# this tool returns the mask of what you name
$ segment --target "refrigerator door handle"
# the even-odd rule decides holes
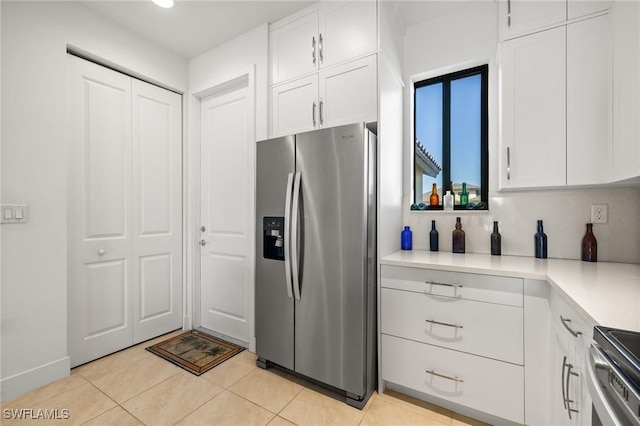
[[[293,200],[291,208],[291,230],[290,234],[291,258],[291,271],[293,283],[293,288],[295,299],[299,301],[301,297],[299,277],[298,252],[297,242],[298,240],[298,220],[299,200],[301,176],[299,172],[296,172],[293,187]]]
[[[291,260],[291,247],[290,243],[292,240],[289,226],[291,209],[293,178],[293,173],[289,173],[288,175],[286,187],[285,208],[284,223],[284,235],[285,233],[284,250],[285,279],[287,294],[289,298],[293,298],[292,287]]]

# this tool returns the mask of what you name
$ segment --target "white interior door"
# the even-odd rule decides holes
[[[181,327],[182,321],[182,249],[181,130],[181,95],[141,81],[133,79],[132,84],[133,186],[133,271],[134,275],[133,308],[133,341],[137,343]]]
[[[71,66],[70,83],[73,123],[70,151],[68,269],[69,276],[68,307],[69,351],[73,367],[180,327],[182,314],[181,255],[181,173],[180,96],[175,94],[160,96],[156,90],[165,91],[134,80],[127,76],[81,59],[70,57]]]
[[[243,85],[231,91],[203,99],[201,103],[201,192],[201,298],[200,302],[201,326],[221,335],[249,344],[252,312],[254,242],[253,227],[254,201],[254,163],[255,151],[252,130],[253,126],[248,87]]]

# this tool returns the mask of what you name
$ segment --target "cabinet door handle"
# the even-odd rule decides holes
[[[315,36],[312,36],[312,51],[311,49],[312,57],[312,61],[315,66],[316,62],[316,40]]]
[[[462,383],[465,381],[462,379],[457,377],[453,377],[439,373],[436,372],[432,370],[426,370],[426,373],[431,374],[431,375],[443,378],[460,383]]]
[[[510,171],[511,167],[510,166],[510,147],[507,147],[507,180],[510,180]]]
[[[316,103],[314,99],[312,106],[312,119],[313,127],[315,128],[317,123],[316,120]]]
[[[442,283],[431,281],[425,281],[426,284],[433,285],[445,286],[448,287],[461,288],[464,286],[457,284]]]
[[[324,104],[322,99],[320,99],[319,108],[319,119],[320,125],[323,125],[324,121],[323,114],[323,106]]]
[[[425,319],[426,322],[434,324],[446,326],[455,328],[459,328],[461,329],[464,327],[461,325],[453,324],[436,321],[435,320]]]
[[[507,22],[509,28],[511,25],[511,0],[507,0]]]
[[[562,370],[561,385],[564,408],[567,409],[567,400],[565,386],[565,371],[568,364],[566,361],[567,357],[565,356],[564,355],[563,362]]]
[[[583,333],[579,331],[575,331],[569,327],[568,323],[571,323],[571,319],[565,318],[561,315],[560,316],[561,321],[564,326],[573,336],[577,338],[578,336],[582,334]]]
[[[572,371],[573,369],[573,365],[571,364],[567,364],[566,387],[566,394],[567,398],[566,401],[566,406],[568,414],[569,419],[571,420],[572,418],[571,414],[574,413],[578,413],[578,410],[572,409],[570,404],[574,402],[574,401],[569,398],[569,391],[570,377],[573,376],[578,376],[578,374]]]
[[[319,55],[320,61],[322,64],[324,60],[323,45],[323,37],[321,33],[319,35]]]

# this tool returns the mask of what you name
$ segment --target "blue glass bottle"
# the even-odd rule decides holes
[[[430,237],[430,251],[438,251],[439,249],[439,237],[438,232],[436,229],[435,220],[432,220],[432,226],[429,237]]]
[[[409,226],[404,226],[404,230],[401,233],[401,249],[404,250],[411,250],[412,248],[412,231],[411,231]]]

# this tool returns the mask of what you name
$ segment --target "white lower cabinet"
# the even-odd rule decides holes
[[[523,280],[517,278],[439,271],[383,265],[381,274],[380,319],[381,341],[381,380],[419,392],[428,400],[430,396],[495,417],[524,424],[524,349]]]
[[[523,365],[523,319],[522,308],[474,301],[438,297],[393,289],[383,288],[381,292],[381,315],[384,320],[381,325],[381,332],[421,342],[479,355],[516,364]]]
[[[584,425],[591,424],[591,409],[592,405],[587,387],[586,374],[587,351],[591,341],[592,330],[578,315],[556,292],[552,291],[550,295],[550,334],[551,370],[550,383],[551,387],[550,416],[550,423],[556,425]]]
[[[502,362],[487,358],[383,334],[382,339],[382,363],[383,379],[398,384],[425,394],[440,398],[499,417],[519,423],[524,423],[524,370],[522,366]]]

